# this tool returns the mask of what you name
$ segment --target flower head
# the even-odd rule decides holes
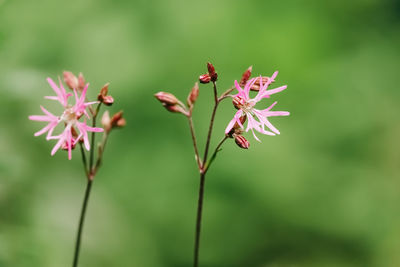
[[[255,105],[263,99],[268,98],[273,94],[280,92],[286,89],[286,85],[274,89],[268,90],[268,86],[272,83],[279,72],[275,72],[265,83],[261,76],[256,78],[250,79],[245,85],[243,89],[242,89],[237,81],[235,81],[235,86],[238,91],[238,94],[232,96],[234,105],[238,110],[226,128],[225,133],[228,134],[236,123],[242,128],[244,129],[241,118],[244,115],[247,119],[248,123],[245,131],[247,132],[251,130],[256,140],[260,141],[255,134],[254,130],[263,134],[270,135],[281,134],[268,120],[268,117],[279,116],[288,116],[290,112],[284,111],[270,111],[275,106],[277,102],[275,102],[267,108],[262,110],[256,109]],[[249,93],[251,89],[256,82],[261,84],[258,93],[254,98],[250,98]],[[269,130],[265,130],[266,126]]]
[[[89,84],[86,84],[79,97],[76,89],[74,89],[75,103],[73,106],[68,103],[68,98],[74,95],[71,93],[67,93],[60,79],[59,80],[59,86],[50,78],[46,79],[56,94],[56,96],[45,96],[46,99],[55,100],[61,104],[64,110],[60,116],[53,115],[42,106],[40,107],[45,115],[36,115],[28,116],[30,120],[49,122],[44,128],[34,134],[36,137],[47,132],[46,140],[58,139],[58,141],[51,151],[51,155],[53,155],[58,151],[60,147],[68,151],[68,158],[71,159],[72,155],[72,150],[79,141],[83,140],[86,149],[90,150],[89,138],[88,137],[88,132],[103,132],[102,128],[91,127],[86,124],[86,119],[91,119],[87,111],[87,107],[98,102],[86,102],[86,94]],[[55,128],[62,122],[65,128],[61,134],[54,136],[52,135]],[[80,119],[84,114],[86,118],[82,122]]]

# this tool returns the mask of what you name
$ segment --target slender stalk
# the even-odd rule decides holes
[[[85,171],[85,173],[88,179],[89,179],[89,171],[87,165],[86,155],[81,142],[79,142],[80,146],[81,153],[82,157],[83,166]]]
[[[204,169],[204,173],[207,173],[208,170],[216,156],[216,155],[220,150],[220,149],[223,144],[228,138],[228,136],[224,136],[224,137],[219,143],[216,147],[209,161],[205,164]]]
[[[204,193],[205,177],[205,173],[201,171],[200,176],[200,183],[198,201],[197,215],[196,222],[195,238],[194,253],[194,267],[198,267],[199,257],[200,234],[201,232],[202,213],[203,205]]]
[[[93,165],[94,159],[94,150],[95,138],[95,132],[92,132],[91,141],[91,146],[89,162],[89,173],[91,177],[92,174]],[[92,127],[96,127],[96,121],[98,113],[102,103],[100,102],[97,106],[95,113],[93,114],[92,123]],[[92,178],[88,178],[90,179]]]
[[[76,241],[75,248],[74,258],[73,263],[73,267],[77,267],[78,265],[79,256],[81,240],[86,212],[87,207],[90,194],[93,181],[94,180],[88,179],[83,202],[81,212],[79,224]]]
[[[102,159],[105,148],[107,143],[108,137],[109,136],[107,131],[105,131],[102,138],[102,143],[101,143],[97,159],[96,163],[93,168],[93,176],[95,176],[97,172],[97,171],[100,166],[102,162]]]
[[[211,138],[213,127],[215,117],[219,102],[217,92],[216,82],[213,82],[214,98],[215,102],[211,117],[210,122],[208,134],[206,143],[205,150],[204,154],[202,167],[204,167],[204,165],[207,161],[208,152],[211,139]]]
[[[188,117],[189,125],[191,133],[191,135],[193,143],[195,153],[196,161],[198,165],[199,170],[201,170],[202,166],[201,159],[200,160],[197,144],[194,127],[192,117],[191,111]]]
[[[212,133],[215,117],[219,102],[218,94],[217,89],[216,82],[213,82],[214,100],[215,104],[212,113],[206,142],[203,160],[201,164],[200,171],[200,184],[199,189],[198,202],[196,222],[195,236],[194,253],[194,267],[198,267],[199,258],[200,238],[202,217],[203,203],[204,196],[205,180],[206,172],[208,168],[207,163],[207,159]],[[217,145],[216,151],[218,150],[225,140],[223,140]],[[212,160],[214,157],[217,152],[214,152]]]

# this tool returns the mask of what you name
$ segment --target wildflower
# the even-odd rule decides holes
[[[75,105],[68,104],[68,98],[74,94],[70,93],[67,94],[59,78],[59,87],[54,83],[52,79],[48,78],[47,81],[55,92],[57,96],[45,96],[46,99],[55,100],[59,102],[63,106],[64,110],[61,116],[56,116],[51,113],[42,106],[40,107],[45,115],[35,115],[29,116],[29,120],[40,121],[44,121],[49,123],[44,128],[34,134],[36,137],[47,132],[46,140],[58,139],[58,141],[51,151],[51,155],[54,155],[60,148],[68,150],[68,158],[72,159],[72,150],[79,141],[83,138],[84,145],[87,150],[90,150],[89,138],[88,137],[88,132],[103,132],[102,128],[89,127],[86,123],[86,119],[90,119],[90,117],[86,110],[87,107],[98,102],[85,102],[87,89],[89,84],[84,87],[79,98],[76,88],[74,89]],[[65,127],[61,134],[54,136],[52,134],[56,127],[56,126],[63,122]],[[78,120],[85,114],[86,117],[82,122]]]
[[[260,141],[255,134],[254,130],[263,134],[270,135],[281,134],[268,120],[268,117],[279,116],[288,116],[290,112],[284,111],[270,111],[275,106],[277,102],[275,102],[266,109],[260,110],[253,107],[264,98],[269,98],[273,94],[280,92],[286,89],[286,85],[274,89],[268,90],[267,89],[270,84],[277,76],[278,72],[275,72],[264,84],[262,77],[250,79],[242,89],[237,81],[235,81],[235,86],[239,93],[233,96],[233,104],[238,110],[226,128],[225,133],[228,134],[236,123],[242,128],[244,128],[240,118],[244,115],[248,121],[246,129],[246,133],[251,130],[256,140]],[[257,95],[253,98],[248,97],[250,90],[256,82],[260,82],[260,88]],[[266,125],[269,130],[264,129]]]

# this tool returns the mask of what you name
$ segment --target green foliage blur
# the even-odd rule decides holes
[[[398,120],[400,92],[398,84],[400,65],[400,5],[398,1],[381,0],[329,1],[160,1],[110,1],[0,0],[0,266],[43,267],[71,266],[77,224],[86,183],[79,151],[74,151],[72,160],[61,150],[52,158],[49,153],[55,142],[32,136],[44,124],[28,120],[28,115],[41,113],[39,106],[43,105],[54,111],[57,106],[42,97],[53,94],[46,77],[57,78],[63,71],[82,72],[90,83],[89,96],[93,100],[104,83],[110,82],[110,92],[116,103],[108,109],[113,113],[123,109],[128,126],[111,134],[103,165],[96,178],[90,200],[83,239],[80,266],[108,267],[113,266],[192,266],[195,216],[199,181],[187,122],[183,116],[166,112],[152,94],[168,90],[184,100],[200,74],[206,72],[206,61],[213,62],[219,75],[219,90],[229,88],[248,66],[253,65],[254,75],[269,75],[279,69],[276,86],[287,84],[289,89],[273,97],[279,101],[275,109],[291,111],[290,117],[271,118],[272,123],[282,132],[278,137],[262,136],[260,144],[249,134],[245,135],[251,143],[250,150],[241,150],[230,139],[219,154],[207,177],[200,257],[201,267],[248,266],[277,267],[302,266],[379,266],[400,266],[400,124]],[[202,84],[194,118],[202,152],[212,105],[212,87]],[[215,147],[235,110],[227,100],[218,111],[213,141]]]

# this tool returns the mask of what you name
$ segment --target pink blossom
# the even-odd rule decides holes
[[[51,155],[53,155],[61,148],[68,150],[68,158],[72,159],[72,150],[78,142],[82,139],[87,150],[90,150],[90,145],[88,136],[88,132],[102,132],[103,128],[97,128],[91,127],[86,124],[86,119],[82,122],[78,121],[84,114],[89,120],[90,117],[87,111],[87,107],[98,102],[85,102],[87,89],[90,84],[86,84],[80,96],[74,88],[75,102],[73,106],[68,104],[68,98],[74,94],[66,93],[66,92],[59,78],[59,87],[54,83],[52,79],[48,78],[46,79],[56,94],[56,96],[45,96],[46,99],[55,100],[59,102],[63,106],[64,110],[61,116],[56,116],[51,113],[41,106],[42,111],[46,115],[35,115],[29,116],[30,120],[49,122],[46,126],[33,135],[38,136],[47,132],[46,140],[57,139],[58,141],[51,151]],[[54,136],[52,134],[56,127],[62,122],[65,128],[61,134]]]
[[[232,128],[235,124],[237,122],[240,127],[244,128],[240,120],[241,116],[246,116],[248,121],[246,129],[246,133],[251,130],[256,140],[260,141],[255,134],[254,130],[263,134],[270,135],[281,134],[268,120],[268,117],[279,116],[288,116],[290,112],[284,111],[270,111],[275,106],[277,102],[275,102],[266,109],[260,110],[253,107],[264,98],[269,98],[273,94],[280,92],[286,89],[286,85],[271,90],[267,90],[269,85],[274,81],[278,73],[277,70],[265,84],[262,83],[262,77],[250,79],[245,85],[243,89],[242,89],[237,81],[235,81],[235,86],[238,91],[238,94],[232,96],[235,107],[239,109],[229,123],[224,133],[229,133]],[[260,85],[260,89],[254,98],[250,98],[249,93],[251,88],[258,78]],[[265,130],[266,126],[269,130]]]

